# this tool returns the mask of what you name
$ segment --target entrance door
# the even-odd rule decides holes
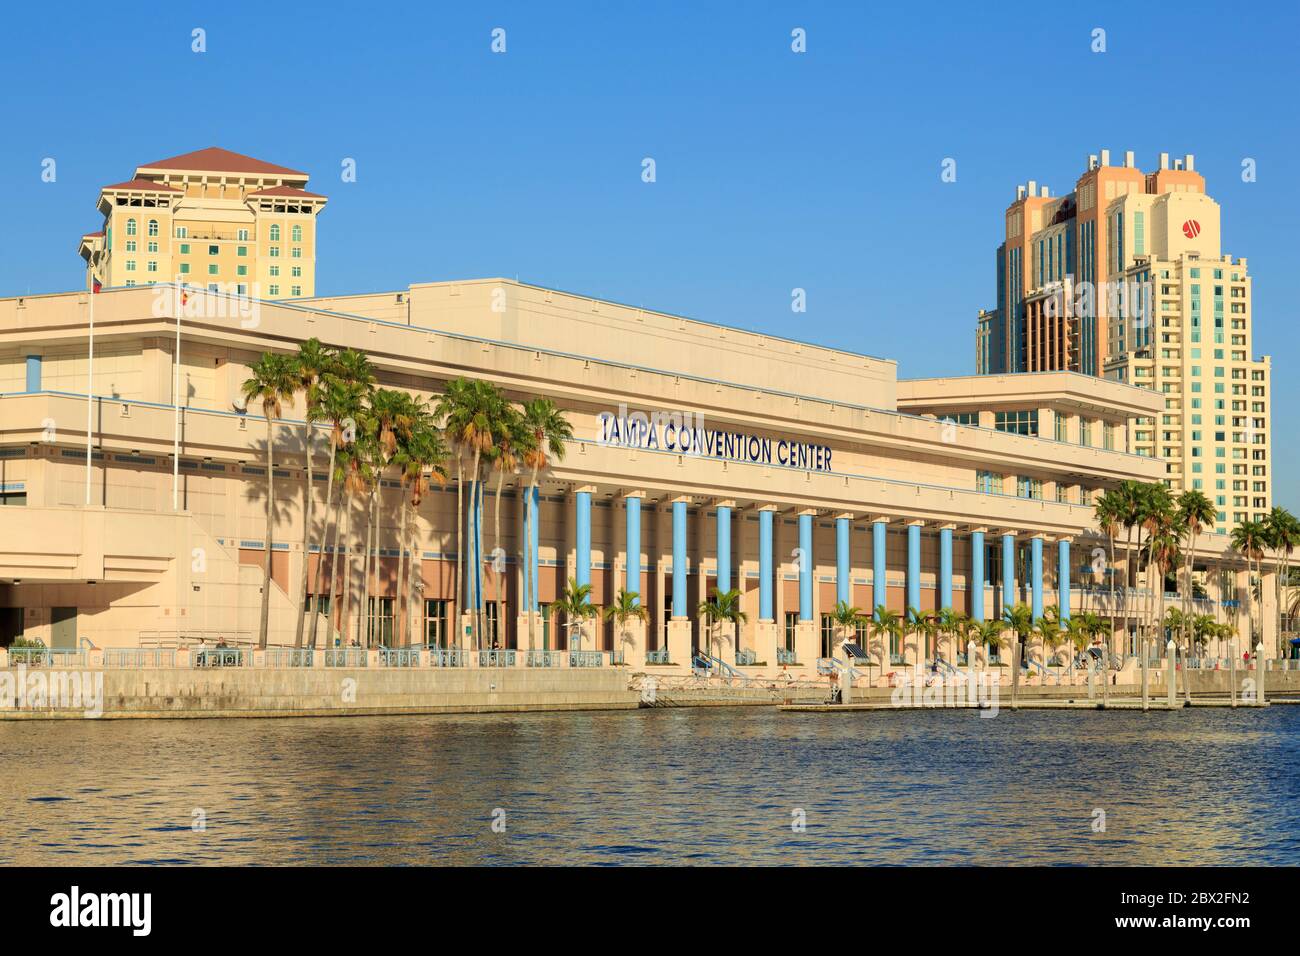
[[[23,608],[0,608],[0,647],[9,647],[17,639],[23,636]]]
[[[77,646],[77,607],[54,607],[52,611],[51,647],[56,649],[60,648],[75,650]]]

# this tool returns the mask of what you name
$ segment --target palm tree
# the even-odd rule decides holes
[[[986,648],[986,655],[991,659],[991,652],[1000,648],[1004,642],[1003,633],[1006,627],[1006,623],[1003,619],[995,619],[973,622],[970,630],[971,636],[976,643]]]
[[[955,638],[959,627],[961,615],[950,607],[944,607],[939,610],[935,619],[937,632],[940,637],[947,635]],[[936,648],[936,656],[942,656],[937,646]],[[956,662],[950,661],[950,665]]]
[[[880,655],[882,671],[887,663],[892,663],[895,644],[901,644],[907,630],[901,615],[882,604],[876,607],[872,627],[872,636],[880,641]]]
[[[295,648],[302,647],[308,593],[310,546],[314,505],[314,487],[312,438],[316,421],[321,421],[324,392],[323,376],[334,366],[335,353],[321,344],[316,337],[300,344],[298,353],[294,360],[294,369],[297,386],[304,392],[305,406],[303,441],[306,476],[303,511],[303,555],[299,594],[299,610],[295,631]],[[324,554],[322,549],[319,553],[318,564],[324,561]]]
[[[1240,523],[1233,530],[1230,537],[1231,547],[1246,558],[1248,566],[1248,573],[1255,572],[1262,576],[1262,559],[1268,543],[1268,530],[1263,522],[1247,520]],[[1248,587],[1251,603],[1249,610],[1249,620],[1251,631],[1250,650],[1254,650],[1254,646],[1260,639],[1255,623],[1255,604],[1253,588]],[[1259,629],[1262,631],[1262,616]]]
[[[1013,607],[1004,609],[1004,620],[1007,627],[1012,633],[1012,707],[1016,705],[1020,669],[1018,655],[1019,648],[1023,647],[1028,638],[1033,632],[1035,625],[1031,608],[1023,603],[1017,603]]]
[[[445,461],[447,454],[441,435],[434,424],[430,410],[422,399],[413,399],[408,410],[408,420],[399,435],[399,442],[392,462],[399,470],[401,488],[410,488],[409,510],[406,494],[399,496],[399,554],[394,603],[394,616],[400,623],[397,630],[402,643],[409,646],[416,627],[417,598],[415,585],[416,551],[414,544],[410,549],[411,557],[408,565],[406,558],[408,550],[408,510],[418,516],[419,506],[431,478],[440,484],[446,481]],[[398,615],[404,599],[406,607],[405,615]]]
[[[582,622],[593,617],[596,611],[590,600],[591,584],[578,584],[575,579],[570,578],[560,599],[553,603],[552,612],[565,614],[566,629],[578,628],[578,643],[580,648],[582,633]],[[565,644],[572,644],[567,638]]]
[[[489,455],[490,466],[496,473],[497,479],[494,502],[494,523],[492,557],[491,563],[494,586],[494,600],[498,603],[499,615],[503,610],[502,575],[505,553],[500,547],[500,521],[504,479],[507,473],[513,474],[519,464],[521,448],[531,446],[532,436],[525,431],[522,414],[511,405],[503,401],[498,411],[492,432],[495,437],[495,443]]]
[[[700,604],[697,611],[708,623],[713,640],[720,650],[721,639],[718,629],[723,622],[735,625],[737,635],[741,625],[748,620],[747,614],[741,610],[741,593],[737,588],[724,592],[715,587],[711,599]],[[714,657],[721,657],[716,653]]]
[[[1095,517],[1101,532],[1107,536],[1109,545],[1109,564],[1107,570],[1110,600],[1110,609],[1112,620],[1116,617],[1115,578],[1116,574],[1115,553],[1116,539],[1119,527],[1124,523],[1125,507],[1121,489],[1108,489],[1095,503]]]
[[[603,614],[606,619],[614,621],[616,628],[622,629],[621,637],[625,643],[628,637],[626,626],[629,621],[634,620],[645,622],[648,617],[647,609],[640,603],[638,593],[620,589],[615,601],[603,610]]]
[[[1124,527],[1126,535],[1126,557],[1124,615],[1126,632],[1128,628],[1129,611],[1131,592],[1136,589],[1138,582],[1138,564],[1135,558],[1133,535],[1136,529],[1138,536],[1138,549],[1141,544],[1140,509],[1147,485],[1129,478],[1121,483],[1116,490],[1116,503],[1120,524]],[[1134,626],[1139,624],[1137,614],[1133,612]]]
[[[466,600],[463,586],[466,563],[464,559],[464,538],[466,525],[463,498],[465,456],[470,458],[471,501],[470,506],[471,525],[468,534],[472,543],[480,538],[481,500],[481,465],[483,458],[495,445],[493,430],[503,399],[496,387],[487,382],[458,378],[450,383],[436,410],[446,435],[456,452],[458,509],[457,537],[458,543],[457,589],[458,601]],[[480,569],[476,563],[475,568],[474,608],[467,608],[471,613],[471,635],[476,644],[481,641],[482,598],[478,585]]]
[[[1296,546],[1300,544],[1300,521],[1284,507],[1274,506],[1266,517],[1263,523],[1268,534],[1268,546],[1281,555],[1280,567],[1274,576],[1275,586],[1275,602],[1277,610],[1277,630],[1280,652],[1282,651],[1283,621],[1286,611],[1284,604],[1282,585],[1289,579],[1290,565],[1290,557]]]
[[[367,356],[350,348],[336,355],[333,365],[324,375],[324,394],[322,398],[322,414],[331,425],[329,473],[327,483],[326,507],[331,526],[329,549],[331,569],[327,592],[330,598],[331,632],[340,634],[344,625],[335,596],[336,586],[341,600],[346,565],[343,561],[344,576],[340,574],[338,551],[340,536],[340,512],[347,497],[343,484],[344,471],[338,464],[339,453],[355,442],[356,424],[375,377]],[[325,533],[322,525],[321,558],[318,562],[315,594],[321,594],[325,552]],[[310,646],[315,647],[319,614],[313,616],[309,640]],[[338,501],[334,501],[334,487],[337,483],[341,487]]]
[[[1059,610],[1054,606],[1045,608],[1042,616],[1033,629],[1033,633],[1044,646],[1044,664],[1048,659],[1047,651],[1055,651],[1065,640],[1060,621]]]
[[[863,611],[843,600],[839,600],[836,605],[831,615],[836,628],[845,633],[845,639],[854,634],[859,626],[866,618]]]
[[[523,553],[529,556],[533,536],[531,508],[529,504],[536,493],[539,476],[549,468],[552,461],[563,461],[567,442],[573,438],[573,427],[550,399],[538,398],[524,402],[522,414],[522,431],[528,437],[520,443],[524,462],[530,470],[525,508],[525,541]],[[533,601],[537,600],[538,581],[534,578],[531,560],[524,558],[525,573],[529,578],[528,593]],[[530,650],[535,646],[535,617],[530,613],[528,618]]]
[[[273,533],[274,527],[274,449],[273,420],[281,417],[284,404],[292,406],[295,387],[295,363],[291,357],[265,352],[249,369],[250,377],[243,383],[242,392],[246,403],[261,401],[266,423],[266,475],[267,479],[263,578],[259,624],[258,649],[265,649],[268,641],[269,611]]]
[[[410,488],[410,512],[418,517],[420,504],[432,481],[443,486],[448,479],[446,463],[450,453],[431,415],[427,411],[415,420],[411,434],[402,452],[402,482]],[[418,541],[412,545],[412,556],[405,586],[407,606],[406,644],[413,643],[410,638],[418,626],[421,588],[417,583],[417,564],[415,558]],[[403,525],[407,518],[403,515]]]
[[[915,666],[919,669],[924,663],[925,657],[928,651],[929,623],[927,613],[910,605],[905,608],[904,615],[905,633],[915,635],[916,641],[916,661]]]
[[[1182,493],[1177,499],[1178,517],[1178,526],[1187,534],[1188,548],[1188,559],[1186,563],[1186,587],[1184,595],[1184,621],[1189,624],[1193,617],[1192,600],[1193,583],[1192,579],[1196,557],[1196,540],[1198,535],[1205,526],[1212,526],[1217,516],[1215,508],[1210,499],[1198,490],[1190,490]]]

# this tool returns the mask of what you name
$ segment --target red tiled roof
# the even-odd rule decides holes
[[[143,191],[164,192],[169,191],[180,192],[181,190],[167,185],[140,178],[136,178],[130,181],[102,187],[104,191],[113,190],[120,190]]]
[[[105,234],[103,230],[93,232],[85,233],[82,238],[86,238],[103,237]]]
[[[251,196],[277,196],[294,197],[318,199],[327,199],[325,196],[294,187],[286,186],[278,186],[270,188],[256,191],[249,194]]]
[[[140,165],[139,169],[166,169],[192,171],[208,171],[305,177],[309,174],[285,167],[267,163],[245,155],[214,146],[154,162]]]

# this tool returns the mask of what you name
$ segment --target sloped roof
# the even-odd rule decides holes
[[[286,186],[279,186],[260,190],[247,194],[251,196],[288,197],[318,199],[328,199],[325,196],[294,187]]]
[[[130,181],[102,187],[103,191],[114,190],[121,190],[167,192],[167,191],[180,192],[181,190],[168,185],[137,177]]]
[[[204,171],[306,177],[306,173],[266,162],[222,148],[213,146],[161,160],[140,165],[139,169],[162,169],[192,171]]]

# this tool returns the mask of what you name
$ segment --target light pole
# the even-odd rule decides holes
[[[1257,677],[1257,686],[1256,690],[1258,703],[1262,705],[1266,703],[1265,690],[1265,673],[1264,668],[1265,662],[1263,656],[1263,644],[1262,641],[1255,645],[1255,653]]]
[[[1176,672],[1177,662],[1177,646],[1171,637],[1166,646],[1168,656],[1166,669],[1167,681],[1167,705],[1171,710],[1176,706],[1177,684]]]

